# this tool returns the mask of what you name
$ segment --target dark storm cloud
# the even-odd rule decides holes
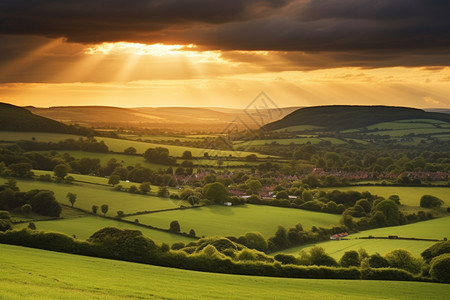
[[[145,0],[126,1],[122,0],[37,0],[33,1],[19,0],[1,0],[0,5],[0,34],[30,34],[51,37],[65,37],[70,41],[85,43],[94,43],[106,41],[128,41],[132,42],[197,44],[199,49],[301,51],[311,53],[325,53],[331,60],[341,58],[340,64],[368,66],[398,65],[449,65],[450,21],[447,15],[450,11],[450,0],[303,0],[291,1],[269,0]]]

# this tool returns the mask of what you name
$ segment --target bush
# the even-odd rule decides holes
[[[414,280],[414,276],[410,273],[404,270],[399,269],[385,268],[371,269],[373,268],[369,268],[365,269],[361,269],[361,279],[370,280],[385,280],[406,281],[410,281]]]
[[[34,211],[38,213],[46,216],[55,217],[59,217],[62,209],[60,205],[56,200],[52,191],[39,191],[31,198],[30,203]]]
[[[418,274],[421,270],[423,264],[422,261],[416,258],[408,251],[404,249],[397,249],[393,250],[385,255],[386,260],[388,261],[390,266],[396,268],[405,270],[413,274]]]
[[[434,196],[430,195],[423,195],[420,200],[420,206],[426,208],[433,208],[440,207],[444,202],[440,199]]]
[[[297,264],[297,261],[295,257],[296,256],[284,254],[278,254],[274,256],[274,259],[282,263],[283,264]]]
[[[351,251],[346,251],[339,261],[339,264],[344,267],[349,267],[353,266],[358,267],[360,266],[361,262],[360,256],[358,252],[354,250],[349,250]]]
[[[449,253],[450,253],[450,241],[441,241],[443,242],[438,242],[423,251],[421,254],[425,261],[429,263],[433,258],[442,254]]]
[[[368,262],[371,268],[385,268],[389,267],[389,262],[377,252],[369,257]]]
[[[450,253],[446,253],[440,255],[433,258],[431,262],[430,274],[433,279],[437,281],[446,283],[450,283]]]

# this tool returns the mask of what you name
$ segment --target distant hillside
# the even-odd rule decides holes
[[[443,121],[450,122],[450,115],[448,114],[433,112],[426,112],[420,109],[402,107],[380,106],[359,106],[337,105],[335,106],[324,106],[308,107],[299,109],[286,116],[280,120],[264,125],[262,129],[269,130],[276,130],[288,127],[302,125],[310,125],[323,127],[327,130],[342,130],[346,129],[359,128],[383,122],[389,122],[398,120],[417,119],[433,119]]]
[[[107,126],[111,125],[128,127],[153,128],[181,128],[185,130],[193,129],[200,130],[223,130],[231,122],[237,118],[248,127],[254,128],[258,128],[260,124],[256,123],[255,120],[259,121],[263,120],[267,122],[279,119],[297,109],[299,107],[293,107],[260,111],[248,113],[241,109],[210,108],[184,107],[157,107],[125,108],[102,106],[63,106],[46,108],[25,107],[36,114],[62,122],[71,124],[75,123],[84,125],[95,126]]]
[[[41,132],[60,133],[79,134],[83,134],[83,129],[79,128],[75,128],[51,119],[36,115],[26,109],[9,104],[0,102],[0,131],[18,131]]]

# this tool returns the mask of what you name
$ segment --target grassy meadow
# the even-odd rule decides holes
[[[90,216],[59,220],[41,221],[34,222],[38,230],[60,232],[84,240],[90,237],[95,232],[105,227],[115,227],[123,229],[127,229],[138,230],[156,242],[172,244],[176,242],[187,242],[194,241],[194,239],[175,234],[173,234],[162,231],[151,229],[101,217]],[[16,224],[15,228],[24,228],[28,226],[28,223]]]
[[[80,183],[68,184],[61,184],[28,180],[17,180],[17,184],[21,191],[26,191],[34,189],[48,189],[55,193],[56,200],[65,204],[70,204],[66,197],[67,193],[70,192],[77,194],[76,207],[91,211],[92,205],[100,206],[106,204],[110,207],[107,216],[115,216],[118,210],[122,210],[126,214],[134,213],[142,211],[154,211],[175,208],[180,205],[171,201],[170,199],[147,195],[137,194],[132,194],[125,192],[121,192],[115,191],[110,187],[98,185]]]
[[[396,235],[402,237],[432,239],[438,239],[442,240],[445,237],[450,237],[450,217],[446,217],[400,226],[379,228],[370,230],[362,231],[348,236],[349,240],[333,241],[328,241],[295,247],[280,251],[282,253],[297,255],[303,250],[307,251],[314,246],[319,246],[324,248],[328,254],[339,260],[345,252],[349,250],[357,250],[362,247],[367,250],[370,255],[377,252],[383,255],[392,250],[399,248],[407,249],[415,255],[420,257],[420,253],[436,242],[424,241],[385,239],[357,239],[357,238],[371,235],[375,237],[386,237],[390,235]]]
[[[230,275],[191,271],[81,256],[0,244],[0,264],[3,269],[0,273],[1,299],[15,300],[24,299],[157,299],[315,299],[395,299],[414,300],[431,299],[441,300],[448,296],[450,290],[448,285],[435,283],[415,282],[340,280],[316,280]]]
[[[76,135],[56,133],[36,132],[28,132],[6,131],[0,131],[0,141],[9,141],[30,140],[34,139],[37,142],[57,142],[62,141],[68,139],[74,139],[76,140],[81,137]]]
[[[229,235],[238,236],[250,232],[259,232],[267,238],[274,235],[279,225],[287,227],[294,227],[297,223],[301,223],[306,230],[313,226],[328,227],[328,226],[338,224],[340,216],[336,215],[307,211],[298,209],[294,209],[257,205],[250,205],[246,205],[229,207],[216,205],[191,209],[153,213],[125,218],[131,220],[138,218],[140,223],[150,225],[161,228],[168,228],[171,221],[176,220],[180,223],[182,232],[188,232],[193,228],[198,236]]]

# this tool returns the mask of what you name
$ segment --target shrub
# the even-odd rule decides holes
[[[377,252],[369,257],[368,262],[371,268],[385,268],[389,267],[389,262]]]
[[[59,217],[62,209],[60,205],[56,200],[52,191],[39,191],[31,198],[30,203],[34,211],[40,214],[47,216],[55,217]]]
[[[245,236],[246,242],[243,244],[249,248],[264,252],[268,250],[268,244],[266,240],[263,235],[257,232],[249,232],[251,233],[246,233]]]
[[[185,244],[182,242],[176,242],[178,243],[174,243],[171,247],[172,250],[179,250],[185,247]]]
[[[369,268],[365,269],[361,269],[361,279],[370,280],[388,280],[405,281],[409,281],[414,280],[414,276],[410,273],[404,270],[399,269],[385,268],[371,269],[373,268]]]
[[[359,267],[361,263],[360,256],[358,252],[354,250],[349,250],[351,251],[346,251],[339,261],[339,264],[344,267],[350,267],[352,266]]]
[[[420,260],[416,258],[408,251],[404,249],[397,249],[393,250],[385,255],[386,260],[388,261],[390,266],[396,268],[405,270],[413,274],[418,274],[421,270],[423,264]]]
[[[169,231],[171,232],[178,233],[179,233],[181,229],[180,226],[179,222],[176,220],[175,220],[170,223]]]
[[[444,202],[440,199],[434,196],[430,195],[423,195],[420,200],[420,206],[426,208],[433,208],[440,207]]]
[[[433,258],[431,262],[430,274],[433,279],[437,281],[446,283],[450,283],[450,253],[446,253],[440,255]]]
[[[443,242],[438,242],[423,251],[421,254],[425,261],[429,263],[433,258],[442,254],[446,253],[450,253],[450,241],[441,241]]]
[[[274,256],[274,259],[282,263],[283,264],[297,264],[297,260],[296,260],[295,256],[286,254],[278,254]]]
[[[311,248],[309,253],[310,259],[310,261],[312,265],[325,266],[336,266],[338,265],[335,259],[330,256],[326,254],[324,248],[316,246],[312,248]]]

